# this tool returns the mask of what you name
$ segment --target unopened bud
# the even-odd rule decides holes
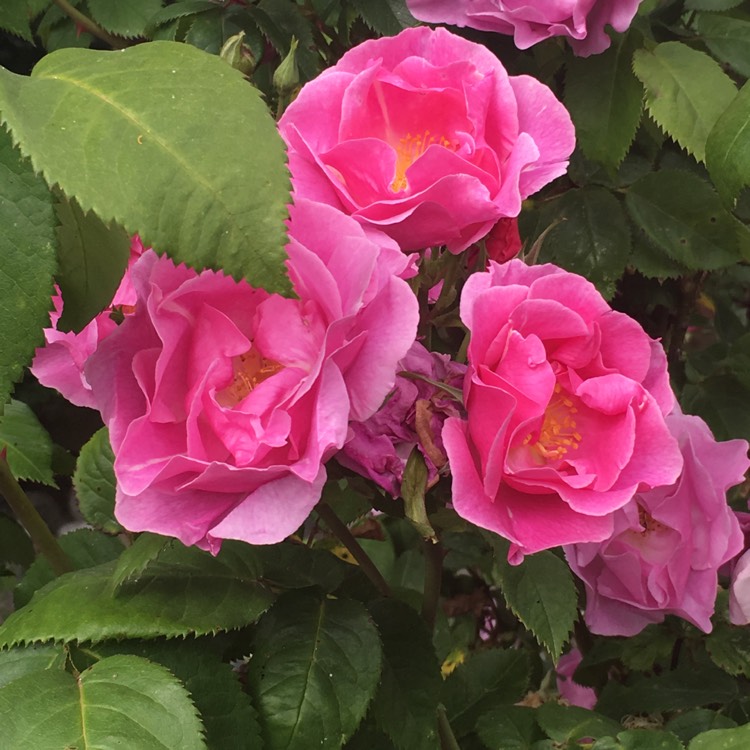
[[[239,33],[228,38],[224,44],[220,52],[220,57],[232,67],[238,70],[246,76],[251,74],[256,66],[256,61],[250,49],[244,42],[245,31],[240,31]]]
[[[298,42],[296,38],[292,36],[289,52],[274,73],[273,78],[273,85],[280,96],[288,96],[298,87],[300,79],[296,58],[296,51],[298,46]]]

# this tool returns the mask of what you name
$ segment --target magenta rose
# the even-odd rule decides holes
[[[84,374],[84,366],[101,341],[116,329],[116,324],[111,318],[111,313],[115,308],[128,315],[135,300],[135,294],[130,277],[130,269],[144,251],[140,238],[136,234],[131,240],[130,257],[126,271],[108,309],[98,315],[78,333],[57,331],[57,325],[63,310],[64,302],[58,287],[52,299],[54,309],[50,314],[51,327],[44,329],[45,345],[37,349],[30,369],[42,385],[58,390],[64,397],[75,405],[95,408],[95,402],[90,385]]]
[[[627,504],[637,491],[676,481],[682,466],[682,455],[663,418],[675,401],[669,385],[664,352],[629,316],[612,310],[588,280],[552,265],[528,266],[518,259],[501,265],[490,261],[488,272],[471,275],[461,297],[461,317],[471,333],[464,391],[467,419],[448,418],[442,433],[453,478],[453,505],[460,516],[511,540],[509,559],[516,564],[525,555],[566,543],[605,540],[613,531],[613,512]]]
[[[499,218],[518,216],[522,200],[565,172],[575,142],[573,126],[566,110],[547,87],[529,76],[509,77],[500,62],[487,49],[441,29],[409,28],[396,36],[367,41],[346,53],[339,62],[306,85],[278,122],[289,149],[289,164],[296,195],[327,203],[392,236],[406,252],[444,243],[455,253],[487,234]]]
[[[165,534],[216,551],[227,537],[258,544],[279,542],[298,528],[318,501],[326,475],[323,463],[344,445],[350,419],[367,419],[378,407],[394,384],[397,364],[414,340],[418,316],[416,299],[406,283],[394,274],[402,273],[408,261],[397,248],[382,248],[370,240],[356,222],[331,208],[302,202],[292,209],[288,267],[299,299],[287,299],[210,271],[199,273],[148,252],[131,270],[137,298],[134,314],[102,342],[85,369],[110,434],[117,478],[116,517],[127,529]]]
[[[746,441],[737,439],[718,444],[702,419],[676,412],[667,417],[668,427],[677,439],[684,458],[684,469],[675,482],[637,493],[633,500],[615,514],[613,535],[601,544],[578,544],[566,548],[566,556],[572,569],[584,582],[587,595],[585,618],[590,631],[604,635],[634,635],[649,624],[661,622],[667,614],[679,616],[706,632],[710,632],[717,591],[717,570],[743,548],[743,535],[736,517],[726,502],[726,490],[742,481],[749,466]]]
[[[516,47],[524,49],[553,36],[567,36],[574,51],[580,57],[604,52],[610,45],[611,41],[605,30],[605,25],[611,25],[617,32],[624,32],[630,25],[642,0],[530,0],[406,0],[410,10],[417,19],[431,23],[443,23],[505,34],[513,34]]]
[[[583,658],[579,649],[574,647],[566,655],[561,656],[555,669],[557,677],[557,686],[561,697],[570,705],[592,710],[598,700],[596,692],[593,688],[579,684],[572,679]]]
[[[351,424],[351,435],[342,451],[337,454],[338,463],[371,479],[395,497],[400,497],[404,468],[413,448],[418,447],[427,464],[430,482],[435,482],[439,471],[446,463],[441,434],[445,418],[459,415],[459,404],[449,394],[426,381],[399,376],[393,389],[380,409],[366,421]],[[399,370],[420,375],[434,382],[444,383],[452,387],[461,387],[465,366],[452,361],[448,356],[430,352],[419,342],[415,342],[399,364]]]
[[[733,570],[730,588],[729,604],[730,622],[735,625],[750,625],[750,551],[745,551],[743,555],[739,558]]]

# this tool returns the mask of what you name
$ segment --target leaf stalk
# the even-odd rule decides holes
[[[124,41],[110,34],[98,25],[91,19],[66,0],[52,0],[56,5],[73,20],[89,33],[109,45],[114,49],[122,49],[126,46]]]

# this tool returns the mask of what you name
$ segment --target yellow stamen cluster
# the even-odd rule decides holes
[[[244,399],[256,386],[281,370],[283,366],[277,362],[268,359],[259,354],[256,350],[250,348],[248,352],[233,358],[234,377],[231,383],[217,394],[217,402],[224,407],[234,406]]]
[[[408,189],[408,181],[406,177],[406,171],[427,149],[431,145],[436,144],[455,151],[455,146],[446,137],[432,135],[428,129],[422,134],[413,135],[409,133],[400,139],[396,147],[397,159],[394,179],[390,187],[393,192],[399,192]]]
[[[566,456],[569,451],[578,449],[582,440],[582,436],[577,430],[577,423],[574,416],[578,411],[573,402],[563,391],[559,383],[555,385],[554,394],[546,409],[543,423],[538,436],[535,440],[533,433],[529,433],[524,440],[523,444],[528,445],[546,460],[559,460]]]

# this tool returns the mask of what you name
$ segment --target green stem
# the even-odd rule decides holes
[[[355,559],[364,573],[371,581],[382,595],[391,598],[392,594],[390,587],[371,559],[360,545],[349,529],[338,517],[330,506],[321,501],[316,507],[316,511]]]
[[[0,492],[5,498],[14,514],[30,536],[35,547],[48,561],[55,574],[59,575],[71,571],[73,568],[66,554],[13,475],[3,452],[0,456]]]
[[[441,545],[430,540],[424,540],[424,551],[426,562],[424,592],[422,607],[422,616],[431,632],[434,628],[439,604],[442,579],[443,550]]]
[[[110,34],[99,26],[91,19],[76,8],[67,0],[52,0],[56,5],[73,20],[91,34],[112,47],[114,49],[123,49],[126,45],[124,41]]]
[[[441,750],[461,750],[457,740],[453,732],[447,717],[445,706],[441,705],[438,708],[438,727],[441,746]]]

